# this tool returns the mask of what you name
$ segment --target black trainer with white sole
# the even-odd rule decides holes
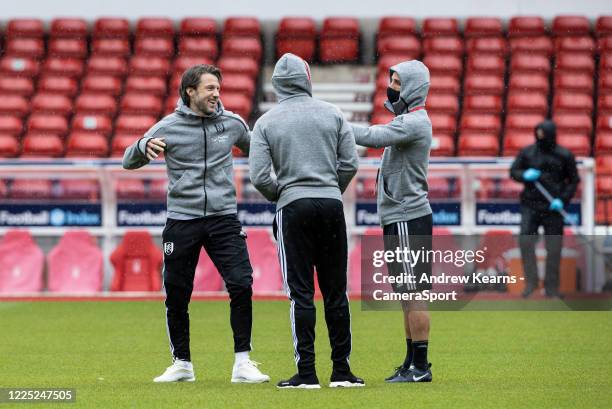
[[[350,371],[346,373],[338,372],[333,372],[331,376],[330,381],[329,387],[331,388],[344,387],[348,388],[355,387],[361,387],[365,386],[364,380],[356,376]]]
[[[281,381],[277,384],[277,388],[282,389],[320,389],[321,387],[318,379],[316,375],[314,375],[303,377],[297,374],[287,380]]]
[[[410,371],[405,378],[407,378],[405,382],[411,382],[415,383],[422,382],[431,382],[432,380],[431,363],[429,363],[426,370],[420,369],[414,366],[411,366]]]

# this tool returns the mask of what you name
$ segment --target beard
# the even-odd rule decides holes
[[[214,108],[211,109],[208,103],[207,99],[201,98],[193,100],[194,104],[197,108],[197,109],[203,113],[208,115],[214,113],[216,110],[218,102],[216,103]]]

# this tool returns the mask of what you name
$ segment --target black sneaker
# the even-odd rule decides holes
[[[431,382],[432,380],[431,363],[429,363],[426,370],[420,369],[412,365],[410,369],[409,375],[406,382]]]
[[[400,365],[402,366],[399,366],[394,369],[394,373],[385,379],[386,382],[393,382],[393,380],[397,378],[404,372],[408,369],[404,365]]]
[[[317,376],[313,374],[309,376],[303,377],[297,374],[287,380],[281,381],[277,384],[277,388],[282,389],[298,388],[303,389],[321,389]]]
[[[411,376],[411,372],[414,367],[412,364],[408,367],[402,366],[395,368],[395,373],[384,380],[388,383],[398,383],[411,382],[410,378]]]
[[[334,371],[331,376],[330,381],[329,387],[332,388],[342,387],[346,388],[357,387],[361,387],[365,386],[364,380],[355,376],[352,372],[336,372]]]

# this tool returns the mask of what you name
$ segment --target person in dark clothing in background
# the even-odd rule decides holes
[[[538,228],[543,225],[545,236],[547,253],[544,285],[546,295],[550,297],[558,297],[559,271],[564,221],[560,211],[569,204],[576,191],[579,179],[574,155],[567,149],[556,144],[556,127],[553,121],[545,120],[536,126],[535,131],[536,142],[522,149],[513,163],[510,172],[511,179],[524,183],[524,189],[521,195],[521,210],[520,245],[526,284],[523,297],[529,297],[538,286],[538,280],[535,248],[538,238]],[[555,200],[548,201],[535,185],[536,180],[549,192]]]

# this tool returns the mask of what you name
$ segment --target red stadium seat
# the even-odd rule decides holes
[[[600,94],[607,94],[612,93],[612,72],[600,71],[599,79],[598,84],[598,90]]]
[[[100,196],[100,186],[97,180],[79,179],[61,179],[59,183],[56,196],[62,199],[71,200],[87,201],[96,202]]]
[[[509,89],[512,91],[524,91],[537,92],[543,94],[548,94],[549,90],[549,83],[548,76],[543,73],[525,73],[520,71],[511,74],[509,82]]]
[[[19,136],[23,131],[23,122],[21,118],[13,114],[14,115],[0,115],[0,133],[5,134],[9,134],[15,136]]]
[[[380,39],[389,36],[399,36],[410,35],[412,36],[417,34],[417,24],[415,19],[410,17],[392,17],[388,16],[380,19],[378,31],[378,38]]]
[[[539,72],[547,74],[550,72],[551,68],[550,59],[544,55],[524,53],[517,53],[512,55],[510,66],[511,73],[520,72]]]
[[[87,69],[89,74],[106,75],[111,75],[121,77],[126,75],[128,71],[127,61],[120,57],[116,57],[92,55],[87,62]]]
[[[262,46],[260,41],[258,38],[242,37],[229,37],[231,38],[224,39],[222,43],[222,52],[224,56],[245,57],[249,57],[259,62],[262,56]]]
[[[595,141],[595,147],[594,151],[599,155],[604,154],[612,154],[612,132],[608,131],[601,131],[597,133]],[[598,172],[600,172],[599,164],[598,166]],[[608,180],[612,181],[612,178]]]
[[[120,244],[113,252],[111,256],[111,262],[115,270],[111,287],[111,291],[159,291],[161,288],[161,282],[160,271],[162,263],[162,253],[155,245],[150,234],[146,231],[128,231],[124,236]]]
[[[338,63],[355,62],[359,58],[360,36],[359,20],[352,18],[338,18],[326,18],[323,23],[323,27],[321,32],[319,45],[320,47],[319,54],[321,62],[326,63]]]
[[[221,99],[223,104],[226,109],[235,113],[241,116],[245,121],[249,118],[252,108],[252,101],[242,93],[226,93],[224,92]]]
[[[389,75],[389,71],[391,67],[404,61],[409,60],[411,56],[407,54],[388,54],[381,57],[378,62],[377,67],[377,72],[381,75],[386,75],[387,79],[387,84],[388,86]]]
[[[145,198],[145,192],[144,181],[139,179],[118,179],[116,185],[116,194],[118,199],[127,200],[137,199],[141,199]]]
[[[6,232],[0,241],[0,293],[13,295],[23,293],[33,293],[42,291],[43,287],[43,278],[44,254],[27,230],[20,229],[18,230],[10,230]]]
[[[548,107],[547,95],[543,94],[528,92],[513,91],[508,94],[507,103],[507,110],[518,113],[531,113],[543,115],[547,115]]]
[[[152,126],[156,123],[157,117],[150,115],[134,115],[120,114],[115,122],[115,128],[116,132],[132,132],[138,134],[143,134]]]
[[[5,56],[0,59],[0,72],[3,75],[7,75],[29,77],[35,77],[38,73],[40,69],[39,63],[35,59],[16,57],[9,56]]]
[[[603,36],[612,35],[612,15],[608,15],[606,16],[599,16],[596,21],[596,25],[595,30],[597,36]]]
[[[595,68],[595,62],[591,55],[587,53],[574,53],[564,52],[562,53],[558,53],[556,57],[556,63],[555,65],[557,69],[565,71],[582,72],[593,75]]]
[[[450,54],[460,56],[462,56],[464,52],[464,44],[462,40],[458,37],[432,37],[428,38],[425,38],[423,42],[424,53]]]
[[[71,127],[73,131],[94,133],[98,134],[102,134],[108,137],[112,132],[112,122],[109,116],[103,115],[87,114],[77,113],[73,118]]]
[[[466,20],[464,32],[465,37],[486,37],[503,36],[503,27],[501,19],[497,18],[483,17],[471,17]]]
[[[89,74],[83,78],[81,87],[83,93],[92,94],[104,94],[108,96],[116,97],[121,94],[122,84],[121,80],[118,77],[110,75],[93,74]]]
[[[459,102],[457,96],[452,94],[432,94],[428,96],[426,104],[427,104],[427,111],[433,113],[446,113],[456,115],[459,109]],[[381,104],[377,103],[376,102],[376,106],[382,106],[382,104],[386,99],[386,95],[382,94],[383,99]]]
[[[44,43],[42,39],[30,38],[13,38],[6,41],[6,54],[16,57],[39,59],[43,57],[45,53]]]
[[[545,119],[545,114],[523,113],[518,113],[510,111],[506,116],[505,128],[514,130],[519,129],[529,131],[533,131],[537,125]]]
[[[182,37],[188,36],[199,37],[215,37],[217,28],[215,20],[211,18],[197,17],[191,18],[185,18],[181,21],[180,25],[179,34]]]
[[[492,134],[498,134],[501,128],[501,121],[499,115],[489,114],[467,113],[462,115],[461,122],[461,127],[462,131],[471,131]]]
[[[45,61],[43,67],[44,73],[50,75],[67,76],[71,78],[79,78],[83,74],[84,66],[84,62],[78,59],[61,57],[48,57]]]
[[[51,38],[86,38],[88,34],[88,25],[86,19],[76,18],[57,18],[52,20],[50,30],[50,34]]]
[[[149,94],[126,93],[121,100],[120,108],[122,113],[129,114],[146,114],[159,115],[162,110],[162,101],[160,97]]]
[[[447,114],[439,114],[433,113],[429,115],[429,116],[432,123],[433,133],[436,134],[440,133],[445,134],[454,134],[456,130],[457,126],[457,121],[455,116]],[[392,115],[391,119],[394,117]]]
[[[50,199],[52,196],[52,181],[47,179],[15,179],[12,184],[11,189],[11,197],[14,199]]]
[[[39,92],[44,92],[64,95],[72,98],[75,96],[78,90],[78,85],[77,81],[73,78],[65,76],[45,75],[39,79],[38,84],[38,88]]]
[[[30,133],[23,138],[22,145],[22,157],[61,157],[64,153],[64,146],[61,137],[56,134]],[[50,197],[50,192],[49,195],[44,197]]]
[[[0,158],[4,158],[15,157],[19,155],[20,150],[19,141],[14,135],[5,133],[0,133]],[[2,187],[0,187],[0,190],[2,190]],[[3,196],[0,192],[0,196]]]
[[[475,74],[471,73],[466,75],[464,81],[464,92],[468,95],[502,95],[505,88],[503,77],[495,74]]]
[[[25,97],[28,97],[32,95],[34,91],[34,84],[32,79],[27,77],[22,77],[9,75],[5,76],[3,75],[0,79],[0,93],[3,94],[17,95]]]
[[[593,124],[590,115],[583,113],[565,113],[552,116],[555,123],[558,131],[569,132],[576,132],[581,133],[585,135],[590,135],[593,128]]]
[[[16,95],[12,95],[4,93],[0,95],[0,115],[13,115],[21,118],[27,115],[30,111],[30,105],[28,101],[25,97]]]
[[[136,55],[130,59],[129,68],[130,75],[153,76],[167,76],[170,71],[170,63],[167,58],[157,57],[148,57]]]
[[[222,83],[221,92],[221,98],[225,92],[236,93],[242,93],[249,98],[252,98],[255,94],[255,83],[253,79],[247,75],[241,74],[235,74],[229,73],[226,75],[224,75]]]
[[[501,114],[503,102],[501,96],[491,95],[469,95],[464,97],[463,108],[465,112],[478,113],[482,113]]]
[[[608,114],[612,113],[612,94],[600,94],[598,98],[597,108],[598,112],[598,114]]]
[[[565,72],[561,71],[559,72],[555,72],[554,79],[554,86],[556,90],[566,90],[589,94],[589,95],[593,95],[594,87],[594,80],[592,76],[587,73]]]
[[[566,133],[560,130],[557,135],[557,144],[558,144],[570,150],[574,155],[579,156],[590,156],[591,150],[590,137],[585,134],[581,133]]]
[[[553,52],[553,42],[549,37],[541,36],[537,36],[533,37],[526,37],[510,38],[510,49],[513,54],[518,53],[523,53],[540,54],[546,56],[551,56]]]
[[[499,137],[495,134],[473,134],[465,132],[462,132],[459,138],[458,152],[458,156],[497,156],[499,149]]]
[[[92,53],[98,56],[102,56],[125,57],[129,56],[131,52],[129,42],[127,38],[99,38],[93,40],[91,44]]]
[[[308,61],[312,61],[316,48],[316,27],[313,19],[306,17],[290,17],[281,19],[278,28],[276,39],[276,52],[277,58],[288,52],[293,53]]]
[[[211,64],[215,62],[207,57],[199,56],[178,56],[174,61],[172,68],[172,71],[176,74],[182,75],[182,73],[192,66],[200,64]],[[225,74],[225,71],[222,72]],[[258,66],[256,69],[258,70]]]
[[[459,94],[460,87],[460,83],[457,77],[452,75],[436,74],[431,74],[430,79],[430,93],[448,93]],[[386,75],[384,89],[388,84],[389,80],[388,75]]]
[[[240,74],[240,73],[248,75],[253,78],[257,76],[259,72],[259,66],[256,61],[250,58],[246,57],[222,57],[217,61],[217,65],[224,73],[235,73]]]
[[[79,294],[92,294],[102,290],[103,280],[103,258],[102,251],[98,248],[96,240],[87,230],[78,230],[65,232],[58,244],[50,251],[47,257],[48,273],[48,291],[53,292]]]
[[[140,18],[136,24],[136,38],[155,37],[165,37],[170,38],[174,37],[174,24],[173,20],[166,18],[152,17],[154,18]]]
[[[421,53],[421,44],[417,37],[413,36],[389,36],[378,40],[377,50],[378,56],[382,56],[390,54],[407,56],[407,59],[414,59],[419,57]]]
[[[141,134],[129,133],[119,133],[118,131],[115,135],[111,143],[111,157],[121,157],[124,155],[125,149],[137,140],[142,136]]]
[[[600,54],[608,54],[612,53],[612,35],[610,35],[606,37],[599,38],[597,42],[597,52]]]
[[[199,38],[191,37],[184,37],[180,39],[178,46],[179,55],[184,56],[194,56],[205,57],[213,60],[217,58],[218,54],[218,47],[216,39],[213,37],[203,37]]]
[[[18,18],[9,20],[6,29],[6,37],[9,38],[21,37],[22,38],[42,38],[45,32],[43,22],[41,19],[25,18]]]
[[[593,100],[591,95],[581,93],[565,92],[561,91],[556,93],[555,94],[553,100],[553,109],[555,114],[566,113],[585,113],[591,115],[593,108]]]
[[[503,76],[505,72],[505,61],[503,57],[496,55],[487,55],[473,54],[468,56],[467,61],[467,69],[469,73],[482,73],[495,74]]]
[[[296,55],[309,62],[313,61],[316,50],[316,39],[312,38],[278,38],[276,41],[276,54],[278,58],[287,53],[291,53]]]
[[[477,38],[471,38],[467,40],[466,46],[468,54],[492,54],[496,55],[505,56],[508,54],[508,44],[506,40],[502,37],[481,37]]]
[[[70,38],[50,39],[48,46],[50,56],[82,59],[86,57],[88,52],[86,39]]]
[[[423,22],[422,32],[424,37],[458,36],[459,32],[457,19],[453,18],[425,18]]]
[[[612,71],[612,53],[608,53],[600,56],[600,62],[599,69],[600,73]]]
[[[258,19],[254,17],[230,17],[225,20],[223,31],[223,37],[226,38],[234,36],[241,37],[260,37],[261,33],[260,23]]]
[[[509,37],[541,36],[546,35],[545,25],[542,17],[536,16],[518,16],[510,18],[508,29],[508,33]]]
[[[102,17],[97,19],[94,24],[93,34],[93,38],[116,38],[127,39],[130,35],[130,30],[129,21],[125,18]]]
[[[452,136],[443,134],[434,134],[432,139],[431,154],[433,156],[454,156],[454,139]]]
[[[68,131],[68,124],[67,120],[64,116],[40,113],[33,113],[28,120],[28,128],[30,131],[55,133],[63,137]]]
[[[555,36],[567,36],[590,35],[590,24],[588,19],[583,16],[571,16],[568,15],[564,16],[558,16],[553,19],[552,28],[552,34]]]
[[[73,107],[71,99],[63,95],[57,94],[40,93],[35,95],[31,102],[32,106],[32,112],[37,113],[44,113],[60,115],[66,117],[73,112]]]
[[[422,62],[429,68],[431,73],[440,74],[453,75],[457,77],[460,77],[463,71],[463,62],[459,57],[451,55],[438,55],[432,54],[430,55],[426,55]]]
[[[253,292],[263,294],[273,292],[278,292],[282,287],[280,264],[276,263],[271,264],[269,260],[275,260],[277,257],[277,251],[270,232],[266,229],[252,228],[247,231],[247,245],[253,269]]]
[[[599,115],[597,118],[597,129],[599,133],[601,130],[608,131],[612,130],[612,115]]]
[[[98,158],[100,158],[108,156],[109,146],[107,138],[101,134],[86,132],[72,132],[68,138],[66,153],[66,157]]]
[[[109,95],[84,93],[77,97],[75,105],[76,111],[83,114],[88,114],[114,116],[117,110],[117,103],[115,99]]]
[[[561,37],[555,39],[555,48],[556,52],[574,52],[594,54],[596,48],[594,39],[585,35],[581,37]]]
[[[144,93],[154,95],[159,97],[163,96],[167,93],[167,89],[166,82],[164,77],[133,76],[128,76],[125,86],[125,91],[128,93]]]
[[[168,58],[173,56],[175,52],[173,40],[170,38],[148,37],[143,37],[136,39],[134,46],[135,53],[142,56],[150,56]]]

